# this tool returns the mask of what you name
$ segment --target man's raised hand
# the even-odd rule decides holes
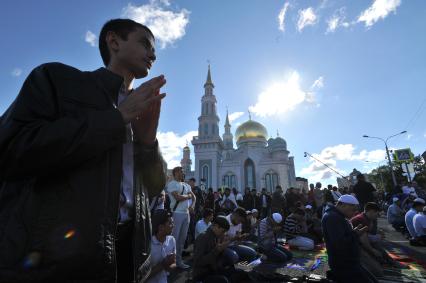
[[[118,107],[118,109],[121,113],[124,121],[127,124],[138,117],[143,115],[144,111],[148,110],[152,106],[157,104],[165,97],[165,93],[158,94],[161,87],[165,85],[166,81],[163,75],[161,75],[150,80],[142,84],[131,93],[129,95],[126,100],[121,103]]]

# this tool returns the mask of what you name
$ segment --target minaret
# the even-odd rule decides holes
[[[223,142],[219,134],[219,119],[216,108],[217,101],[215,96],[213,93],[214,85],[211,77],[210,64],[208,68],[207,78],[204,87],[204,94],[201,100],[201,114],[198,119],[199,123],[198,132],[198,136],[193,138],[192,143],[194,147],[195,165],[195,177],[197,181],[204,179],[206,187],[212,187],[216,188],[220,187],[219,170],[222,158],[222,153],[224,146]]]
[[[188,175],[191,171],[192,159],[191,161],[190,154],[190,149],[187,144],[183,149],[183,157],[181,160],[181,166],[185,175]]]
[[[229,149],[233,149],[233,136],[230,130],[231,126],[229,122],[228,111],[227,109],[226,119],[224,127],[225,128],[225,132],[223,135],[224,149],[229,150]]]
[[[217,103],[215,95],[213,93],[214,85],[211,78],[210,64],[208,67],[208,72],[206,81],[204,85],[205,92],[202,98],[202,103],[201,116],[198,118],[199,122],[198,137],[201,139],[207,139],[212,138],[219,137],[219,127],[218,129],[219,119],[216,109],[216,103]]]

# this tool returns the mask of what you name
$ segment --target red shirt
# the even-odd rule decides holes
[[[363,227],[365,226],[369,227],[370,225],[370,221],[364,213],[359,213],[350,220],[354,228],[361,224]]]

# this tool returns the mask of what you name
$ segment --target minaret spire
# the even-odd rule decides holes
[[[211,78],[210,64],[209,62],[208,68],[208,72],[206,82],[204,85],[204,87],[210,86],[214,87],[214,85]]]
[[[226,119],[225,123],[225,127],[228,126],[230,127],[229,117],[227,116],[229,116],[228,113],[228,106],[227,108]]]

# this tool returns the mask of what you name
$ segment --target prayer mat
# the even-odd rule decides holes
[[[398,268],[388,267],[384,268],[384,277],[379,279],[380,282],[426,282],[426,262],[419,259],[415,258],[413,252],[410,251],[410,249],[402,245],[397,244],[390,242],[385,242],[385,247],[387,251],[391,258],[406,268]]]

